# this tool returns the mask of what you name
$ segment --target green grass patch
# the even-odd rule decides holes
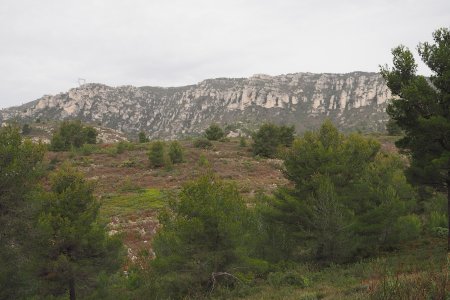
[[[446,278],[446,239],[424,238],[415,241],[406,243],[396,251],[383,253],[378,256],[347,264],[335,264],[324,266],[313,264],[297,264],[288,269],[269,274],[267,280],[256,283],[253,287],[252,293],[243,298],[247,300],[260,299],[281,299],[285,300],[296,299],[432,299],[449,299],[450,295],[448,288],[450,284]],[[303,286],[290,283],[291,274],[307,279],[308,284]],[[281,283],[276,285],[277,280]]]
[[[101,202],[100,215],[100,219],[106,221],[112,216],[132,214],[143,210],[154,209],[159,209],[163,207],[165,203],[164,200],[165,196],[160,190],[156,189],[146,189],[136,192],[117,195],[108,196],[103,198]]]

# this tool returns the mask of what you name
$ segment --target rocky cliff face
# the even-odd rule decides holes
[[[55,120],[76,119],[100,124],[132,134],[143,131],[153,138],[173,138],[202,132],[212,122],[231,125],[242,128],[254,128],[259,124],[266,121],[295,125],[298,131],[315,128],[325,118],[331,118],[342,130],[357,130],[368,131],[383,130],[387,116],[385,112],[386,102],[391,96],[381,76],[375,73],[354,72],[346,74],[323,74],[299,73],[276,76],[256,75],[249,78],[232,79],[222,78],[205,80],[195,85],[171,88],[126,86],[112,87],[100,84],[86,84],[54,96],[45,96],[22,106],[0,110],[0,121],[4,122],[13,118],[24,121],[32,121],[38,118]]]

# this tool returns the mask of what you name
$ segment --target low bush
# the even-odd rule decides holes
[[[146,132],[140,132],[138,136],[139,143],[145,143],[149,142],[149,140],[145,133]]]
[[[130,151],[134,150],[134,144],[131,143],[126,141],[120,141],[116,146],[116,152],[117,154],[121,154],[125,152],[126,151]]]
[[[309,287],[310,285],[310,281],[307,277],[297,273],[298,272],[292,271],[286,271],[284,272],[275,272],[269,273],[269,274],[267,278],[269,284],[275,287],[279,287],[283,285],[288,285],[295,286],[303,288]]]
[[[275,157],[280,146],[285,147],[289,147],[293,144],[295,130],[293,126],[290,127],[286,126],[279,126],[270,123],[266,123],[261,126],[257,132],[252,135],[253,141],[252,149],[255,156],[257,155],[271,158]]]
[[[239,146],[241,147],[245,147],[247,146],[247,142],[245,138],[244,137],[240,137]]]
[[[203,138],[199,138],[195,140],[194,139],[193,145],[195,148],[208,149],[212,148],[213,145],[212,144],[209,139]]]
[[[67,151],[72,148],[79,148],[85,144],[96,144],[97,132],[93,127],[84,125],[79,121],[64,121],[60,126],[56,132],[53,135],[51,140],[50,149],[54,151]]]
[[[422,225],[420,219],[417,215],[408,215],[404,216],[400,216],[397,220],[396,224],[395,225],[395,229],[397,232],[397,239],[400,241],[404,241],[411,240],[416,238],[420,236]]]
[[[212,140],[216,141],[222,139],[225,135],[225,134],[222,128],[217,124],[214,123],[210,125],[210,127],[205,130],[205,136],[208,140]]]
[[[169,152],[168,154],[172,163],[174,163],[174,164],[183,162],[183,151],[182,147],[180,143],[176,141],[174,141],[170,143],[169,148]]]
[[[148,153],[148,157],[150,162],[151,167],[158,168],[164,166],[165,161],[164,152],[164,143],[161,141],[157,141],[153,142]]]
[[[123,167],[135,167],[137,164],[135,160],[131,159],[128,159],[124,161],[118,166]]]

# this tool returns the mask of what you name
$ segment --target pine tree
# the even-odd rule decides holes
[[[83,131],[85,143],[90,144],[96,144],[97,137],[98,133],[96,129],[94,127],[90,126],[84,126],[83,129]]]
[[[182,147],[180,143],[176,141],[174,141],[170,143],[169,148],[169,152],[168,154],[172,163],[174,163],[174,164],[183,162],[183,151]]]
[[[411,163],[408,173],[409,179],[413,182],[431,186],[439,190],[447,193],[448,203],[448,223],[450,227],[450,28],[440,28],[433,33],[433,43],[419,43],[418,52],[423,62],[428,66],[432,73],[430,79],[416,74],[417,66],[411,51],[402,45],[392,49],[393,61],[393,68],[385,66],[381,68],[381,73],[392,93],[399,98],[392,99],[387,111],[390,116],[404,132],[405,136],[395,144],[411,157]],[[448,250],[450,253],[450,229],[448,235]]]
[[[28,135],[30,134],[32,129],[30,125],[26,123],[26,124],[23,125],[22,130],[22,134],[24,135]]]
[[[95,144],[98,133],[97,133],[96,129],[91,126],[85,126],[79,121],[64,121],[53,135],[51,141],[50,148],[54,151],[65,151],[70,150],[71,147],[79,148],[86,143],[91,144]]]
[[[279,145],[279,129],[276,125],[269,123],[262,125],[256,133],[252,135],[253,141],[252,149],[254,155],[259,155],[265,157],[274,157],[277,152],[277,148]]]
[[[247,210],[244,202],[235,186],[223,182],[211,175],[206,175],[184,186],[178,198],[170,202],[169,209],[160,216],[162,227],[153,242],[156,258],[151,264],[159,289],[160,295],[151,295],[156,298],[181,298],[188,296],[195,298],[212,290],[219,283],[234,285],[237,280],[232,266],[240,261],[245,268],[241,270],[250,270],[246,264],[242,261],[246,255],[242,245],[246,238],[246,222]]]
[[[215,140],[213,141],[219,140],[224,137],[225,134],[222,128],[217,124],[213,123],[205,130],[205,135],[208,140]]]
[[[79,290],[86,295],[89,289],[95,286],[98,276],[102,272],[108,273],[115,272],[120,266],[121,243],[118,239],[108,237],[104,227],[97,222],[97,218],[99,210],[99,205],[94,196],[92,185],[87,182],[80,173],[67,165],[63,165],[60,170],[51,175],[51,192],[43,193],[37,197],[44,203],[37,225],[39,233],[36,243],[37,273],[41,281],[39,293],[43,296],[48,295],[58,296],[68,293],[71,300],[76,299]]]
[[[285,126],[283,125],[279,127],[279,134],[278,132],[279,137],[279,141],[282,146],[289,147],[291,146],[294,140],[295,127],[293,125],[291,126]]]
[[[316,259],[329,260],[337,262],[350,259],[357,253],[371,254],[379,249],[386,249],[398,243],[399,237],[408,226],[399,226],[399,231],[393,230],[400,218],[410,214],[415,204],[415,194],[403,174],[403,164],[399,158],[379,152],[380,146],[378,142],[356,134],[346,136],[338,132],[330,121],[326,121],[317,132],[305,132],[304,137],[298,138],[287,152],[284,163],[286,177],[292,181],[294,188],[283,188],[278,190],[274,197],[268,198],[268,205],[263,212],[267,221],[275,227],[281,225],[286,235],[281,244],[285,249],[285,256],[295,256],[297,252],[312,253]],[[279,239],[278,235],[270,238]],[[297,251],[300,246],[303,250]]]
[[[161,141],[156,141],[154,142],[153,142],[150,149],[148,153],[148,156],[150,163],[151,166],[157,168],[164,166],[164,143]]]
[[[275,157],[280,146],[285,147],[290,147],[294,140],[294,134],[295,130],[294,126],[278,126],[274,124],[270,123],[266,123],[261,126],[256,133],[252,135],[253,141],[252,148],[254,155],[259,155],[265,157]]]
[[[27,276],[27,267],[30,263],[30,248],[28,242],[32,228],[31,220],[33,215],[32,205],[28,198],[41,174],[41,165],[45,151],[44,145],[34,144],[29,140],[23,140],[17,127],[8,126],[0,128],[0,264],[1,268],[0,275],[0,299],[16,299],[24,297],[31,279]]]
[[[139,143],[145,143],[149,142],[149,140],[146,135],[145,132],[140,131],[138,137]]]

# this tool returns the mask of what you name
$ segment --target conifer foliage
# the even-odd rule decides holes
[[[205,294],[219,284],[232,285],[240,283],[236,276],[239,269],[233,270],[233,266],[239,263],[246,270],[250,269],[245,264],[245,251],[241,252],[246,236],[245,226],[247,210],[244,202],[235,186],[222,182],[213,175],[205,175],[197,180],[185,185],[177,200],[171,201],[168,211],[160,216],[162,227],[155,238],[154,245],[156,257],[152,264],[152,269],[156,278],[158,288],[154,290],[159,293],[159,298],[182,298],[188,295],[195,298],[201,294]]]
[[[169,150],[168,154],[171,161],[174,164],[183,162],[183,150],[181,144],[177,141],[172,141],[169,146]]]
[[[411,51],[402,45],[392,49],[393,61],[393,68],[385,66],[381,68],[381,73],[393,95],[399,97],[392,100],[387,110],[389,115],[404,132],[405,136],[395,144],[411,156],[411,165],[408,171],[408,175],[412,182],[428,185],[439,190],[447,192],[448,198],[449,220],[450,218],[450,28],[440,28],[433,33],[433,42],[420,43],[418,47],[419,56],[432,73],[429,79],[417,74],[417,65]],[[448,235],[448,251],[450,251],[450,229]]]
[[[76,299],[79,290],[86,294],[88,290],[95,287],[97,278],[101,272],[110,273],[114,272],[120,267],[121,242],[117,239],[108,237],[103,226],[97,223],[97,218],[99,210],[99,205],[94,196],[92,185],[85,181],[81,173],[77,172],[68,165],[63,165],[61,169],[52,175],[50,192],[39,195],[43,202],[43,208],[38,220],[38,227],[39,233],[38,242],[37,273],[41,282],[40,294],[58,296],[68,293],[71,300]]]
[[[28,244],[30,232],[32,228],[32,220],[33,212],[27,200],[41,174],[41,165],[46,148],[40,144],[34,144],[29,140],[23,140],[18,128],[12,126],[0,127],[0,267],[0,299],[16,299],[24,297],[24,291],[29,287],[30,279],[26,277],[25,270],[30,263],[30,248]]]
[[[161,141],[156,141],[151,144],[150,149],[148,153],[148,156],[151,167],[158,168],[164,166],[164,143]]]
[[[78,148],[85,144],[96,144],[96,139],[98,134],[96,129],[91,126],[87,126],[83,125],[80,121],[64,121],[60,126],[56,132],[52,136],[50,148],[54,151],[65,151],[69,150],[73,147]]]
[[[141,131],[140,133],[139,131],[138,138],[139,143],[145,143],[149,142],[149,141],[148,137],[147,137],[145,132]]]
[[[279,147],[290,147],[294,139],[294,134],[295,130],[294,126],[278,126],[274,124],[270,123],[266,123],[261,126],[257,132],[252,135],[253,141],[252,149],[254,155],[260,155],[260,156],[272,158],[276,156]]]
[[[413,224],[417,230],[411,234],[404,234],[403,230],[417,220],[413,216],[408,219],[403,218],[411,213],[415,203],[415,193],[403,174],[403,163],[399,157],[379,152],[380,146],[376,141],[354,134],[346,136],[338,132],[331,122],[326,121],[318,131],[305,133],[303,137],[295,141],[285,158],[285,176],[295,184],[293,189],[285,188],[279,189],[274,197],[269,200],[269,206],[265,212],[266,220],[275,227],[280,226],[286,235],[285,239],[279,241],[280,246],[287,248],[284,255],[293,258],[300,253],[312,253],[315,259],[337,262],[355,258],[358,254],[363,255],[371,254],[380,249],[390,248],[400,241],[400,235],[410,238],[418,235],[420,228]],[[279,235],[272,237],[279,240]],[[408,225],[400,224],[407,221]]]
[[[219,140],[225,136],[225,134],[223,130],[218,124],[214,123],[213,122],[205,131],[205,136],[208,140],[212,140],[215,141]]]

